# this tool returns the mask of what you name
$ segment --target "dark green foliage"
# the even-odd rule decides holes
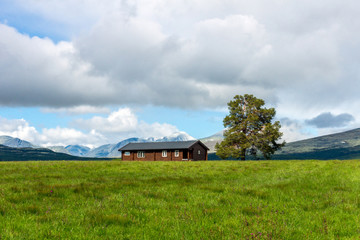
[[[59,160],[105,160],[102,158],[97,158],[99,159],[81,157],[73,156],[68,154],[55,152],[45,148],[15,148],[9,147],[2,145],[0,145],[0,161],[31,161],[38,160],[42,161]]]
[[[268,109],[264,107],[265,103],[264,100],[256,98],[252,95],[245,94],[244,96],[235,95],[234,100],[228,103],[229,115],[224,118],[224,127],[227,129],[224,133],[224,139],[220,144],[216,144],[215,149],[218,156],[223,159],[231,158],[245,160],[247,154],[251,154],[255,159],[260,151],[265,159],[270,159],[271,155],[280,148],[285,145],[285,142],[281,143],[276,142],[281,138],[282,134],[280,131],[280,122],[278,121],[271,123],[276,113],[274,108],[270,108]]]
[[[347,160],[356,159],[360,158],[360,146],[356,146],[354,147],[340,148],[320,150],[315,150],[307,152],[303,152],[287,153],[275,153],[272,158],[278,160],[315,160]],[[214,153],[208,153],[208,160],[223,160]],[[248,158],[251,160],[256,160],[251,158],[251,156]],[[230,158],[227,160],[236,160]],[[261,158],[257,160],[263,160],[265,159]]]
[[[354,146],[356,147],[339,148],[329,149],[315,150],[307,152],[284,153],[274,154],[274,158],[278,160],[289,160],[293,159],[304,160],[308,159],[327,160],[332,160],[336,159],[341,160],[347,160],[351,159],[360,158],[360,146]]]

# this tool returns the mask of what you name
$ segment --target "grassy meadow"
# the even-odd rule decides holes
[[[0,162],[0,239],[202,239],[360,239],[360,160],[352,161],[259,161],[167,162],[123,162],[119,161],[79,162],[58,161],[50,162]]]

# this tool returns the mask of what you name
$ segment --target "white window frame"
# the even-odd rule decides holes
[[[130,156],[130,151],[125,151],[124,154],[124,156]]]
[[[137,158],[145,158],[145,151],[137,151]]]
[[[179,157],[179,153],[180,151],[179,150],[175,150],[174,152],[174,156],[177,157]]]
[[[167,157],[167,150],[162,150],[162,157]]]
[[[198,150],[198,155],[202,154],[201,153],[201,150]]]

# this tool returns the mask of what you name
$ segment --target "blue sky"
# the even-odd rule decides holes
[[[151,123],[157,122],[162,123],[169,123],[178,127],[180,130],[188,133],[192,133],[191,136],[198,138],[206,137],[223,129],[222,121],[226,114],[224,111],[211,111],[185,110],[162,107],[147,106],[143,107],[136,107],[136,112],[139,119]],[[82,114],[71,114],[50,112],[38,107],[1,107],[1,117],[9,119],[18,119],[16,118],[26,119],[28,123],[38,129],[47,128],[55,128],[58,126],[71,126],[73,121],[79,118],[83,118],[90,119],[96,116],[106,117],[107,114],[92,113]],[[108,109],[116,112],[116,108],[113,107]],[[134,137],[138,137],[135,134]]]
[[[234,95],[249,93],[265,100],[268,107],[276,107],[277,119],[281,121],[285,140],[292,141],[359,127],[360,115],[357,110],[360,104],[358,94],[359,84],[360,35],[357,30],[360,24],[359,3],[355,1],[275,1],[270,4],[261,0],[245,1],[196,0],[191,2],[158,0],[154,1],[137,0],[133,1],[76,1],[1,0],[0,6],[0,134],[21,138],[43,146],[54,145],[81,144],[92,146],[116,142],[129,137],[162,137],[184,132],[196,138],[207,137],[223,129],[222,120],[227,113],[226,104]]]

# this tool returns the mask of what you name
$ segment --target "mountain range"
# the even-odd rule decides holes
[[[288,143],[280,150],[275,153],[272,157],[272,159],[284,160],[297,159],[317,159],[321,160],[338,159],[349,159],[360,158],[360,128],[343,132],[332,134],[317,137]],[[212,151],[211,146],[215,146],[216,142],[221,142],[221,132],[202,140],[206,144],[210,141],[209,147]],[[219,159],[214,152],[209,152],[209,160],[219,160]]]
[[[121,154],[118,149],[127,144],[131,142],[153,142],[176,141],[183,141],[192,140],[196,139],[185,133],[181,132],[169,136],[158,139],[154,138],[129,138],[114,144],[109,144],[103,145],[93,149],[91,149],[85,146],[79,145],[57,146],[50,146],[46,148],[49,150],[59,153],[80,157],[93,158],[120,158]],[[13,138],[9,136],[0,136],[0,144],[8,147],[17,148],[24,148],[45,149],[35,145],[27,141],[22,140],[18,138]]]
[[[7,136],[0,136],[0,160],[2,155],[1,151],[6,151],[6,156],[10,156],[12,152],[16,152],[15,156],[24,156],[24,152],[32,153],[37,156],[39,160],[52,156],[52,160],[59,159],[75,159],[79,157],[91,159],[98,158],[116,158],[121,157],[120,153],[118,149],[130,142],[178,141],[194,140],[194,138],[185,133],[179,133],[174,135],[159,139],[151,138],[129,138],[114,144],[106,144],[93,149],[79,145],[57,146],[47,147],[49,149],[41,148],[27,141]],[[284,159],[319,159],[323,160],[332,159],[349,159],[360,158],[360,128],[352,130],[308,139],[294,142],[287,143],[285,147],[275,153],[272,158],[281,160]],[[199,139],[209,147],[209,160],[219,160],[214,151],[214,147],[217,142],[221,142],[223,138],[223,130],[206,138]],[[56,156],[52,154],[55,153],[64,155]],[[17,151],[14,149],[22,149]]]

